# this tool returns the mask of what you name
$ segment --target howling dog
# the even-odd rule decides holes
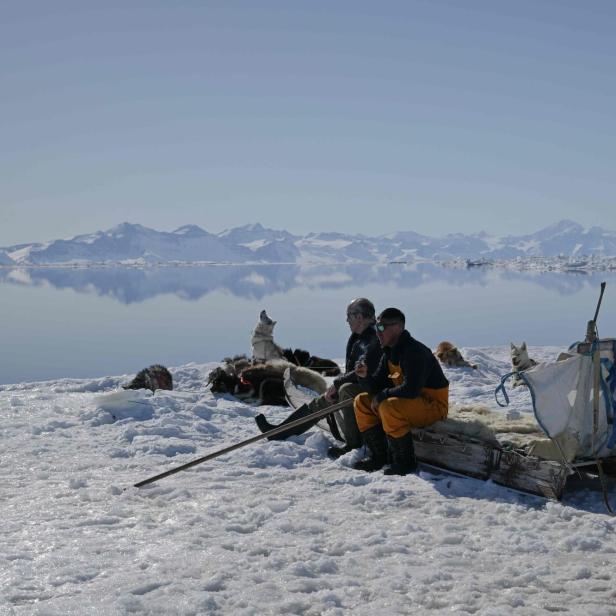
[[[469,367],[476,370],[478,365],[469,363],[468,361],[464,359],[457,347],[448,341],[441,341],[439,344],[434,354],[442,364],[448,367]]]
[[[251,335],[252,357],[253,363],[263,363],[270,360],[277,359],[283,359],[283,349],[274,343],[273,332],[275,326],[277,322],[269,318],[265,310],[261,310],[260,317]]]
[[[520,373],[532,368],[537,365],[537,362],[529,356],[526,343],[524,340],[520,346],[516,346],[512,341],[510,345],[510,353],[513,372],[515,373],[512,385],[516,387],[524,384],[524,382],[519,376]]]

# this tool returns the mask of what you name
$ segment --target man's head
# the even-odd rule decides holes
[[[361,333],[369,326],[375,322],[375,308],[371,301],[365,298],[357,298],[352,300],[347,307],[347,321],[352,332],[355,333]]]
[[[391,347],[396,343],[405,326],[405,316],[398,308],[387,308],[380,313],[376,320],[376,326],[377,336],[382,347]]]

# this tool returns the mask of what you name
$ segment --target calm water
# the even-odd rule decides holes
[[[1,325],[0,384],[63,377],[89,377],[133,373],[152,363],[175,365],[219,360],[228,354],[250,353],[250,333],[263,307],[278,322],[275,333],[279,345],[305,348],[315,355],[342,358],[348,330],[344,319],[347,301],[358,296],[370,297],[378,309],[396,305],[406,313],[408,329],[418,338],[433,348],[445,338],[461,346],[490,346],[525,340],[530,345],[566,345],[585,336],[586,321],[594,315],[601,280],[608,282],[599,320],[600,335],[616,337],[616,273],[579,274],[502,272],[484,268],[457,270],[425,264],[415,265],[297,267],[293,266],[227,266],[163,268],[0,269],[0,309]]]

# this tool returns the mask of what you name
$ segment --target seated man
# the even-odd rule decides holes
[[[382,352],[374,327],[375,315],[374,305],[366,297],[352,300],[347,309],[347,322],[352,333],[347,342],[346,351],[345,373],[334,380],[332,385],[325,393],[293,412],[283,423],[302,418],[333,404],[337,401],[351,400],[364,390],[358,382],[355,366],[358,362],[363,362],[371,371],[375,371],[379,364]],[[348,408],[344,408],[341,413],[340,426],[345,443],[345,447],[331,447],[327,454],[334,459],[362,445],[353,407],[350,403]],[[282,441],[290,436],[302,434],[318,422],[305,423],[270,438]],[[277,427],[268,422],[261,413],[255,417],[258,426],[263,433]],[[335,437],[339,435],[336,423],[329,422]]]
[[[366,366],[359,365],[356,369],[360,384],[368,393],[359,394],[355,399],[354,406],[357,423],[371,456],[356,463],[353,468],[370,472],[380,469],[388,463],[388,454],[390,465],[385,474],[405,475],[416,470],[417,462],[414,453],[411,429],[415,427],[424,427],[446,418],[448,411],[448,381],[444,375],[439,363],[428,347],[413,338],[405,328],[405,316],[398,308],[387,308],[378,316],[376,324],[377,335],[384,352],[377,370],[373,375]]]

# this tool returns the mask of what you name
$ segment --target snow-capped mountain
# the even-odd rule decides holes
[[[452,234],[435,238],[408,231],[401,231],[376,237],[335,232],[313,233],[303,236],[294,235],[286,231],[268,229],[259,224],[247,225],[212,234],[195,225],[187,225],[170,232],[157,231],[137,224],[123,223],[111,229],[69,239],[0,248],[0,265],[112,262],[227,262],[231,263],[372,262],[421,259],[430,260],[472,259],[503,260],[538,257],[616,256],[616,232],[594,227],[587,229],[572,221],[564,220],[531,234],[519,236],[495,237],[482,232],[474,234]]]
[[[8,265],[16,263],[8,256],[6,250],[0,249],[0,265]]]
[[[505,245],[519,249],[523,255],[540,256],[556,256],[560,254],[575,256],[584,255],[598,255],[611,256],[616,255],[616,232],[605,230],[599,227],[593,227],[586,229],[579,224],[568,220],[564,220],[530,235],[515,237],[508,237],[504,239]]]
[[[245,256],[247,261],[287,263],[295,263],[301,255],[295,243],[301,238],[286,231],[275,230],[264,228],[261,224],[257,223],[226,230],[217,235],[231,250],[240,249]]]
[[[86,235],[80,235],[68,240],[57,240],[41,244],[23,245],[7,248],[6,251],[11,259],[20,264],[52,264],[71,262],[116,262],[141,260],[149,262],[168,261],[244,261],[248,255],[238,249],[231,248],[217,236],[209,233],[196,226],[184,226],[172,232],[161,232],[136,224],[123,223],[111,229]]]

